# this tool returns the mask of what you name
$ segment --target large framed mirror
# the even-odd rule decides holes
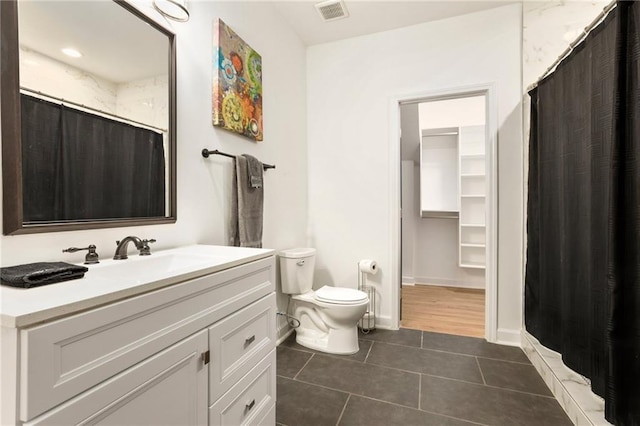
[[[0,4],[0,113],[2,141],[3,205],[3,231],[5,235],[169,223],[176,221],[176,68],[175,35],[126,2],[120,0],[95,2],[2,0]]]

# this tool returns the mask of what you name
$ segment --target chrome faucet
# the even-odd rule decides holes
[[[149,255],[151,254],[149,244],[157,241],[153,239],[146,240],[148,239],[141,240],[140,238],[133,236],[128,236],[120,241],[116,241],[117,247],[113,259],[116,260],[123,260],[128,258],[127,249],[130,242],[133,242],[139,251],[141,256]]]

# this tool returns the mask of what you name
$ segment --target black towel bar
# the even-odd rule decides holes
[[[234,155],[222,152],[216,149],[212,150],[204,149],[201,151],[203,158],[207,158],[212,154],[217,155],[221,155],[227,157],[236,159]],[[271,169],[275,169],[276,167],[275,165],[271,165],[269,164],[263,163],[263,168],[264,170]]]

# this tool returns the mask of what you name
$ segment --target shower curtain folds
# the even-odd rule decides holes
[[[527,330],[546,346],[561,353],[566,365],[591,379],[592,390],[605,398],[605,417],[615,424],[640,426],[640,94],[640,3],[620,1],[617,6],[556,69],[531,92],[531,119],[527,231],[528,239],[525,287],[525,322]]]
[[[25,223],[46,223],[60,221],[78,221],[111,218],[165,217],[165,159],[162,134],[157,132],[75,109],[23,94],[21,98],[22,145],[23,151],[23,204]]]

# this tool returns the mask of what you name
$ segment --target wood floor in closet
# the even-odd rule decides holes
[[[426,331],[474,337],[485,337],[485,291],[481,289],[473,289],[424,285],[418,285],[412,286],[402,286],[402,314],[401,327]]]

